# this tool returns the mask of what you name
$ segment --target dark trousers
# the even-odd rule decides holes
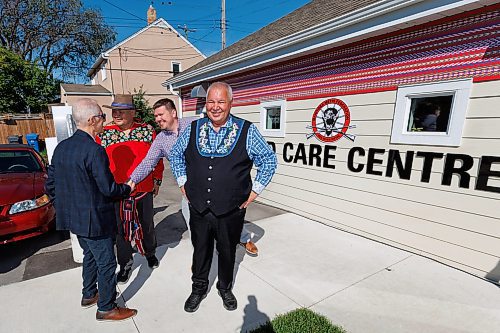
[[[218,278],[217,289],[222,290],[231,290],[232,286],[236,247],[239,242],[244,220],[246,209],[237,209],[229,213],[222,216],[216,216],[209,210],[203,213],[198,213],[190,204],[190,222],[191,238],[194,249],[193,255],[192,278],[192,292],[198,294],[204,294],[208,291],[209,276],[215,241],[218,254]]]
[[[114,251],[114,240],[111,236],[97,237],[88,237],[78,236],[79,243],[83,250],[84,257],[83,260],[83,270],[82,274],[83,280],[83,286],[82,293],[84,298],[93,298],[98,290],[99,291],[98,306],[98,311],[107,311],[111,310],[115,307],[116,277],[115,272],[117,266]]]
[[[153,193],[147,193],[144,197],[137,201],[137,207],[139,222],[142,228],[143,234],[143,238],[142,242],[145,252],[145,256],[148,257],[155,255],[157,243],[154,227],[153,212]],[[118,235],[116,238],[117,256],[118,262],[121,268],[128,269],[132,267],[133,261],[132,254],[133,256],[133,249],[131,243],[124,239],[123,223],[120,217],[120,204],[116,203],[115,208],[117,217],[118,231]]]

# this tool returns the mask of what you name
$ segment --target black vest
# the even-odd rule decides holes
[[[190,137],[185,153],[187,180],[185,184],[185,190],[190,203],[196,211],[202,213],[208,209],[218,216],[231,212],[247,200],[252,188],[252,183],[250,173],[253,163],[249,157],[246,148],[247,135],[250,122],[234,117],[232,121],[242,127],[236,140],[229,149],[227,154],[201,153],[199,147],[200,126],[207,123],[208,119],[201,119],[192,123]],[[226,139],[230,131],[228,128],[226,135]]]

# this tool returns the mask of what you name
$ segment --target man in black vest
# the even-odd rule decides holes
[[[207,92],[206,107],[208,118],[202,118],[192,123],[179,137],[170,154],[170,162],[173,173],[183,194],[189,200],[191,238],[194,249],[193,256],[192,293],[186,301],[184,308],[187,312],[195,312],[208,291],[208,278],[213,254],[214,242],[218,253],[218,277],[217,288],[227,310],[235,310],[238,302],[232,292],[236,246],[239,242],[247,206],[257,197],[270,182],[276,168],[276,155],[259,132],[256,126],[245,120],[230,115],[232,100],[232,89],[227,83],[217,82],[211,85]],[[250,174],[253,164],[257,167],[257,174],[253,184]]]

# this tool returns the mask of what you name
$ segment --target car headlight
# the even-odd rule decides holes
[[[50,201],[49,196],[45,194],[37,198],[30,200],[26,200],[15,203],[12,205],[9,211],[9,214],[14,214],[18,213],[35,209],[43,206],[49,203]]]

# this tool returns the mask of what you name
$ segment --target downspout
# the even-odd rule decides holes
[[[181,119],[183,118],[182,103],[182,99],[179,93],[176,93],[173,89],[172,85],[170,84],[169,83],[168,88],[169,92],[173,95],[178,97],[178,110],[177,115],[178,113],[178,118]]]
[[[111,86],[112,99],[114,99],[115,94],[113,78],[113,69],[111,63],[111,59],[109,58],[107,58],[107,62],[109,63],[109,70],[110,74]]]

